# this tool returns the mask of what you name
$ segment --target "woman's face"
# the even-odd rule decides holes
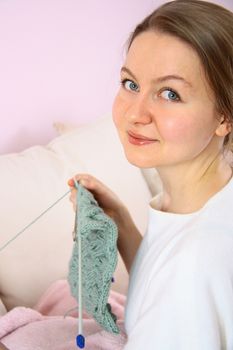
[[[113,107],[113,118],[125,151],[126,156],[131,163],[140,167],[152,167],[178,164],[189,161],[195,158],[205,156],[217,151],[221,147],[224,137],[227,132],[225,124],[215,110],[214,96],[206,81],[199,57],[189,45],[172,36],[155,32],[149,31],[141,34],[133,41],[121,71],[121,86],[115,99]]]

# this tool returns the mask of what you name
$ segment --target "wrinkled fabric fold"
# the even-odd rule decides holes
[[[60,280],[51,285],[49,288],[38,301],[34,308],[16,307],[0,318],[0,341],[11,350],[49,350],[53,349],[60,350],[77,350],[76,342],[76,338],[78,331],[78,311],[73,311],[70,316],[63,318],[68,309],[75,305],[74,300],[70,295],[69,287],[66,280]],[[85,314],[83,323],[86,340],[85,350],[119,350],[123,349],[126,339],[124,328],[124,312],[125,296],[115,292],[110,292],[109,300],[118,319],[117,324],[120,330],[120,334],[116,335],[104,331],[95,321]]]

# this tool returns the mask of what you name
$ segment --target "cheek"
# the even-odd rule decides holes
[[[113,102],[112,111],[113,123],[114,121],[114,123],[118,130],[119,129],[123,118],[122,119],[123,114],[123,110],[124,110],[123,106],[123,102],[121,98],[118,93],[115,98]]]
[[[115,124],[116,126],[118,111],[118,103],[117,99],[118,101],[118,96],[116,96],[113,102],[112,109],[112,117]]]
[[[174,114],[171,118],[169,117],[165,118],[160,128],[160,132],[163,139],[171,143],[188,144],[193,142],[195,143],[204,142],[208,142],[213,135],[215,128],[215,124],[212,118],[201,118],[196,114],[188,113],[184,115],[179,115],[178,117],[174,117]]]
[[[193,127],[190,122],[186,121],[188,120],[183,120],[183,118],[174,118],[174,116],[170,118],[165,118],[161,124],[162,125],[158,125],[159,131],[162,138],[168,142],[175,143],[179,142],[185,139],[190,138],[190,129],[192,130],[191,135],[193,132]]]

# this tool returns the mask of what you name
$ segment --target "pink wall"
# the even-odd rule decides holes
[[[57,134],[53,129],[53,123],[58,121],[79,124],[98,118],[110,112],[113,98],[118,85],[119,77],[118,71],[123,58],[124,43],[135,24],[154,8],[165,1],[161,0],[30,0],[0,0],[0,7],[0,116],[1,122],[0,153],[15,152],[37,143],[45,144]],[[214,1],[233,9],[232,0]]]

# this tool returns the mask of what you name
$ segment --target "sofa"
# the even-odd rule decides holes
[[[159,188],[159,182],[153,169],[140,170],[127,162],[110,115],[104,116],[96,121],[81,126],[71,126],[60,123],[54,124],[58,134],[48,145],[36,145],[18,153],[0,155],[0,187],[1,199],[0,222],[0,315],[4,315],[8,311],[17,306],[33,307],[40,296],[54,281],[67,278],[69,260],[71,256],[73,243],[72,236],[74,221],[74,213],[69,198],[67,180],[79,172],[90,173],[98,178],[115,191],[129,209],[140,231],[145,233],[147,222],[147,205],[149,201]],[[112,286],[115,291],[127,294],[128,276],[124,266],[119,255],[118,263],[115,273],[115,281]],[[65,197],[49,210],[15,239],[12,239],[21,231],[65,193]],[[9,240],[13,240],[5,248],[1,249]]]

